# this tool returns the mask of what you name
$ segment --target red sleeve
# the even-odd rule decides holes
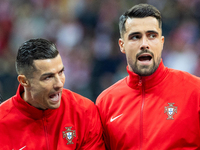
[[[93,102],[91,107],[90,105],[90,109],[87,110],[86,114],[88,117],[88,124],[86,132],[84,139],[84,142],[82,147],[81,148],[81,149],[88,150],[105,150],[105,145],[103,139],[102,132],[103,134],[102,127],[98,111],[96,106],[95,106]]]
[[[100,114],[100,118],[102,123],[103,133],[103,137],[106,149],[108,150],[110,149],[109,144],[110,142],[108,136],[110,136],[105,133],[107,133],[104,127],[104,126],[106,123],[106,115],[105,117],[106,113],[106,110],[104,105],[103,104],[103,99],[102,101],[103,95],[104,94],[100,94],[97,99],[96,101],[96,105],[99,113]]]

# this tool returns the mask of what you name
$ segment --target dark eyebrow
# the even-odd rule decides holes
[[[153,30],[150,30],[145,33],[153,33],[160,34],[158,32]]]
[[[128,35],[129,38],[133,36],[133,35],[142,34],[139,32],[133,32]]]
[[[41,75],[41,77],[48,76],[52,76],[56,73],[54,73],[48,72],[50,73],[45,73]],[[64,70],[64,65],[63,67],[59,72],[65,71]]]
[[[130,37],[134,35],[141,34],[141,32],[133,32],[129,34],[128,37]],[[157,31],[153,30],[149,30],[145,33],[152,33],[159,34]]]

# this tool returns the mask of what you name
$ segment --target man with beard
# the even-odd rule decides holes
[[[23,43],[19,48],[16,60],[16,68],[18,75],[19,86],[16,95],[7,100],[0,105],[0,149],[5,150],[59,150],[100,150],[105,149],[104,143],[102,139],[102,129],[98,111],[93,102],[88,99],[69,90],[63,88],[65,81],[64,66],[60,55],[55,45],[50,41],[43,39],[31,39]]]
[[[164,38],[162,35],[162,29],[161,14],[154,6],[146,4],[140,4],[134,6],[123,14],[120,18],[119,23],[120,34],[119,45],[121,52],[126,55],[128,76],[122,79],[101,93],[98,97],[96,103],[98,107],[104,131],[104,138],[107,149],[113,150],[138,149],[146,150],[157,149],[161,150],[180,149],[200,149],[200,79],[186,72],[170,69],[164,66],[161,56],[164,42]]]

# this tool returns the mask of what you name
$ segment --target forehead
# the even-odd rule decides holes
[[[161,32],[161,29],[159,27],[159,23],[157,19],[153,17],[146,17],[142,18],[129,18],[127,19],[125,24],[126,30],[125,35],[126,33],[135,32],[143,32],[152,31],[152,30],[154,31]]]
[[[35,72],[39,73],[40,72],[42,74],[47,72],[56,73],[56,72],[61,70],[63,67],[63,65],[62,60],[60,55],[58,54],[59,55],[54,58],[49,59],[35,60],[34,61],[34,65],[37,71]]]

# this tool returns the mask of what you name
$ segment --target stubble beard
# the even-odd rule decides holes
[[[138,74],[140,76],[149,76],[153,74],[157,69],[158,68],[161,61],[161,57],[160,57],[156,59],[158,60],[157,61],[153,60],[153,64],[149,66],[147,65],[139,66],[137,63],[138,60],[136,60],[134,64],[129,63],[130,66],[134,73]]]

